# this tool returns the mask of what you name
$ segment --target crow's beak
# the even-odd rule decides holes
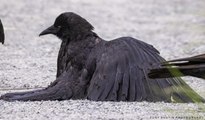
[[[60,28],[58,28],[52,25],[53,26],[51,26],[45,30],[40,33],[39,36],[45,35],[48,34],[52,34],[56,35]]]

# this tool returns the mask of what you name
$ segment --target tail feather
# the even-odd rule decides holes
[[[183,58],[171,60],[167,62],[178,62],[183,61],[186,62],[184,61],[189,62],[193,62],[198,63],[196,62],[201,63],[205,63],[205,54],[201,54],[199,55],[195,55],[197,56]]]
[[[165,78],[176,77],[191,76],[205,79],[205,66],[197,66],[193,67],[192,66],[188,67],[166,67],[154,69],[150,70],[150,71],[148,75],[149,77],[154,79],[155,78]]]
[[[178,77],[188,76],[192,76],[201,78],[205,79],[205,54],[201,54],[203,55],[194,56],[194,57],[178,59],[169,61],[162,62],[161,65],[156,68],[150,70],[148,74],[148,77],[154,79],[154,81],[158,81],[159,80],[164,81],[169,80],[170,84],[172,84],[172,90],[173,88],[175,92],[173,92],[171,96],[171,100],[174,102],[205,102],[205,100],[200,96],[193,90],[180,78]]]

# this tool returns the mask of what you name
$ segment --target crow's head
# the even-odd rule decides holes
[[[49,34],[53,34],[60,38],[60,39],[64,39],[70,36],[78,34],[82,34],[93,30],[93,26],[90,23],[80,16],[74,13],[70,12],[67,12],[60,14],[56,19],[53,25],[48,28],[45,30],[41,32],[39,36]]]

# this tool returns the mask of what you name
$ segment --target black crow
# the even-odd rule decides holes
[[[155,102],[159,101],[170,102],[204,102],[204,99],[196,93],[180,78],[169,78],[154,80],[150,80],[147,75],[149,70],[153,68],[152,66],[165,60],[159,55],[159,52],[152,46],[139,40],[129,37],[123,37],[110,41],[106,41],[101,38],[95,33],[93,31],[93,27],[90,23],[80,16],[71,12],[66,12],[58,16],[52,26],[40,33],[40,36],[48,34],[53,34],[62,40],[61,46],[59,51],[57,63],[57,71],[56,80],[45,89],[27,92],[17,93],[10,93],[3,95],[0,99],[11,101],[17,100],[24,101],[56,100],[81,99],[87,99],[97,101],[146,101]]]
[[[4,38],[5,40],[4,36],[5,38],[4,33],[3,25],[0,19],[0,41],[3,45],[4,43]]]
[[[188,76],[192,76],[205,79],[205,54],[201,54],[201,55],[179,59],[177,59],[161,63],[161,65],[164,67],[158,68],[157,68],[150,70],[149,77],[154,79],[155,78],[162,78],[177,77]]]

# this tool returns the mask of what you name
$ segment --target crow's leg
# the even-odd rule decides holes
[[[48,87],[44,89],[40,90],[30,91],[26,92],[14,93],[8,93],[0,97],[0,100],[13,101],[17,101],[15,100],[22,101],[33,101],[50,100],[63,100],[70,99],[72,96],[72,91],[68,82],[66,82],[67,77],[65,76],[63,76],[59,79],[58,79],[52,84]]]

